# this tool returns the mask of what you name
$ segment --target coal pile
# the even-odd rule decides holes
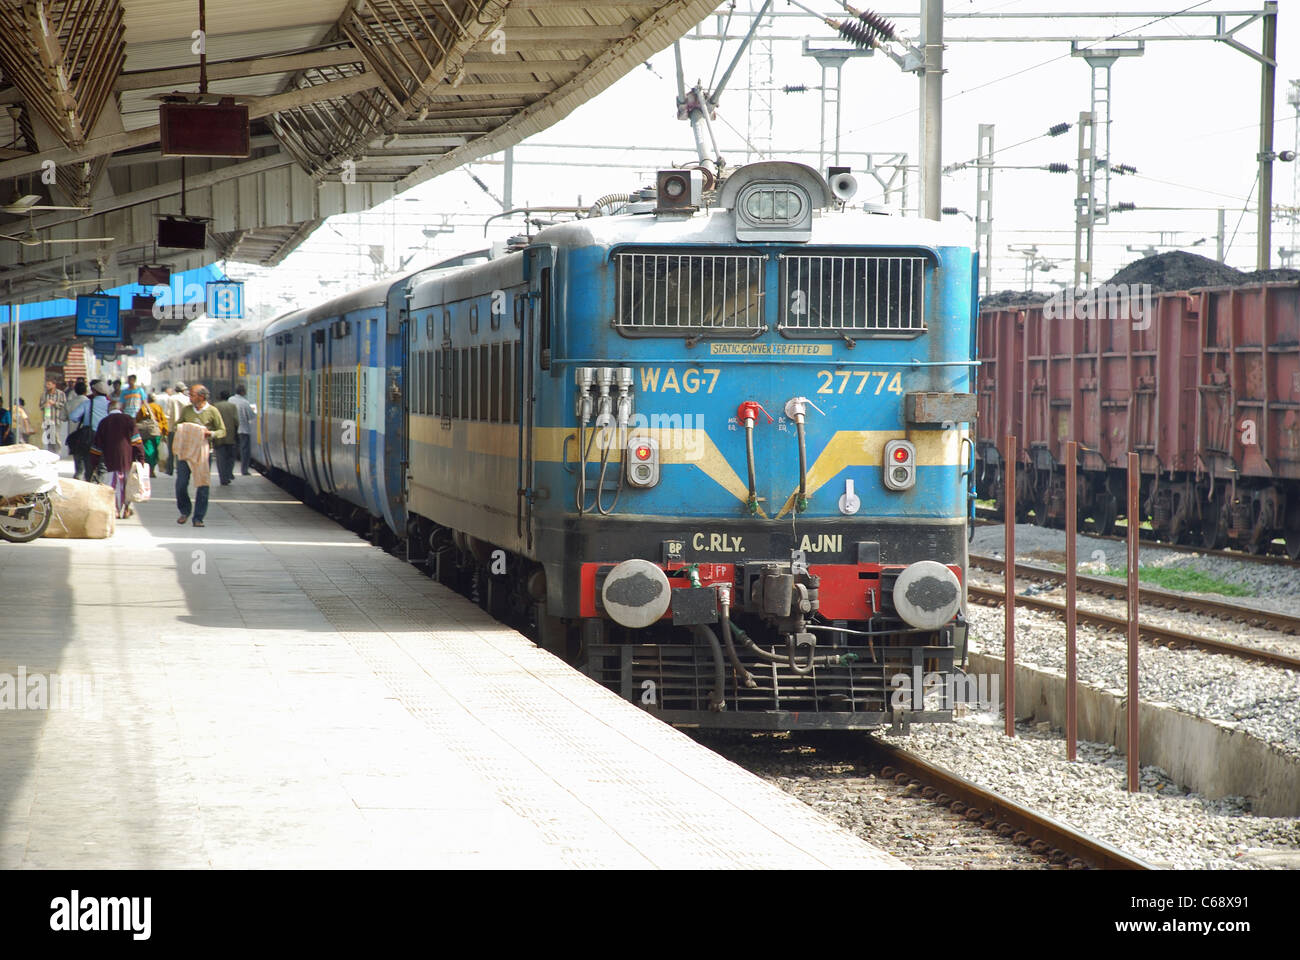
[[[1249,284],[1256,284],[1282,282],[1293,283],[1300,282],[1300,269],[1284,268],[1274,268],[1269,270],[1255,271],[1242,274],[1243,282]]]
[[[1041,291],[1030,291],[1004,290],[981,298],[980,304],[981,309],[998,309],[1010,306],[1042,303],[1051,297],[1052,293]]]
[[[1243,272],[1203,256],[1181,251],[1172,251],[1137,260],[1125,266],[1107,281],[1106,285],[1127,285],[1150,284],[1153,293],[1181,291],[1204,287],[1247,286],[1268,283],[1300,283],[1300,269],[1276,268],[1261,271]],[[981,309],[997,309],[1020,305],[1041,303],[1050,297],[1051,293],[1005,290],[980,299]]]
[[[1244,274],[1240,271],[1200,255],[1179,251],[1172,251],[1134,261],[1117,272],[1107,283],[1124,285],[1150,284],[1154,292],[1180,291],[1198,287],[1231,286],[1244,284]]]

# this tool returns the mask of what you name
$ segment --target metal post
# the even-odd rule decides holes
[[[1300,220],[1300,162],[1292,162],[1291,229],[1290,248],[1291,256],[1294,256],[1297,246],[1297,225]],[[1288,104],[1292,106],[1295,112],[1293,152],[1300,158],[1300,80],[1291,80],[1287,98]]]
[[[927,219],[941,220],[942,151],[941,147],[942,119],[943,29],[944,15],[943,0],[921,0],[921,34],[920,41],[925,53],[920,95],[920,153],[922,216]]]
[[[1131,451],[1128,455],[1128,500],[1127,511],[1128,533],[1127,549],[1128,569],[1128,612],[1127,757],[1128,791],[1136,793],[1139,789],[1140,756],[1139,749],[1138,617],[1139,613],[1139,535],[1140,531],[1139,498],[1139,454]]]
[[[1077,441],[1069,441],[1066,450],[1066,510],[1065,525],[1066,547],[1066,685],[1065,720],[1067,744],[1067,759],[1075,762],[1077,750],[1077,672],[1076,649],[1077,505]]]
[[[504,156],[503,210],[513,209],[513,187],[514,161],[513,146],[505,149]]]
[[[753,31],[753,38],[747,61],[749,83],[748,92],[748,135],[746,141],[746,161],[767,159],[772,156],[774,80],[775,73],[772,38],[771,17],[764,14],[768,6],[766,1],[754,20],[759,27]]]
[[[1259,152],[1258,156],[1260,193],[1258,208],[1257,249],[1257,270],[1269,270],[1271,259],[1271,229],[1272,207],[1274,95],[1275,91],[1277,2],[1271,0],[1264,4],[1261,70],[1261,100]]]
[[[1005,735],[1015,738],[1015,528],[1016,506],[1016,438],[1008,434],[1004,443],[1005,474],[1004,489],[1004,589],[1005,593],[1004,608],[1005,615],[1004,664],[1005,713]]]
[[[11,429],[15,421],[12,417],[12,411],[19,398],[19,360],[20,344],[19,321],[19,306],[16,302],[10,306],[9,341],[8,347],[9,365],[8,402],[11,413]]]
[[[1091,287],[1092,260],[1095,210],[1095,130],[1093,113],[1080,112],[1078,126],[1078,149],[1075,204],[1076,208],[1074,290],[1079,293]]]
[[[1216,238],[1217,260],[1219,263],[1223,263],[1225,258],[1225,212],[1224,208],[1219,208],[1217,212],[1217,227]]]
[[[992,226],[993,218],[992,184],[994,144],[994,124],[978,124],[978,144],[976,170],[977,178],[977,191],[975,220],[976,244],[980,254],[979,268],[983,281],[983,292],[985,296],[991,295],[993,254]]]

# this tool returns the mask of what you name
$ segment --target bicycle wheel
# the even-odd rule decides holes
[[[25,543],[38,538],[46,531],[52,518],[53,511],[51,501],[46,493],[23,496],[16,504],[0,507],[0,538],[17,543]]]

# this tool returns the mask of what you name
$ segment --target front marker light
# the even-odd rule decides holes
[[[659,482],[660,472],[660,461],[657,441],[652,438],[641,437],[629,440],[625,449],[624,462],[627,482],[630,486],[638,488],[647,488],[655,486]]]
[[[916,454],[914,445],[909,441],[896,439],[888,442],[885,447],[882,468],[882,478],[885,486],[890,490],[899,491],[910,489],[914,486],[916,478]]]

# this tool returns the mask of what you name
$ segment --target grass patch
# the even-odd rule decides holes
[[[1181,592],[1212,593],[1228,596],[1246,597],[1255,595],[1250,589],[1209,576],[1195,569],[1145,566],[1140,566],[1138,573],[1140,583],[1148,583],[1169,590]],[[1127,578],[1127,567],[1104,570],[1104,575],[1122,578]]]

